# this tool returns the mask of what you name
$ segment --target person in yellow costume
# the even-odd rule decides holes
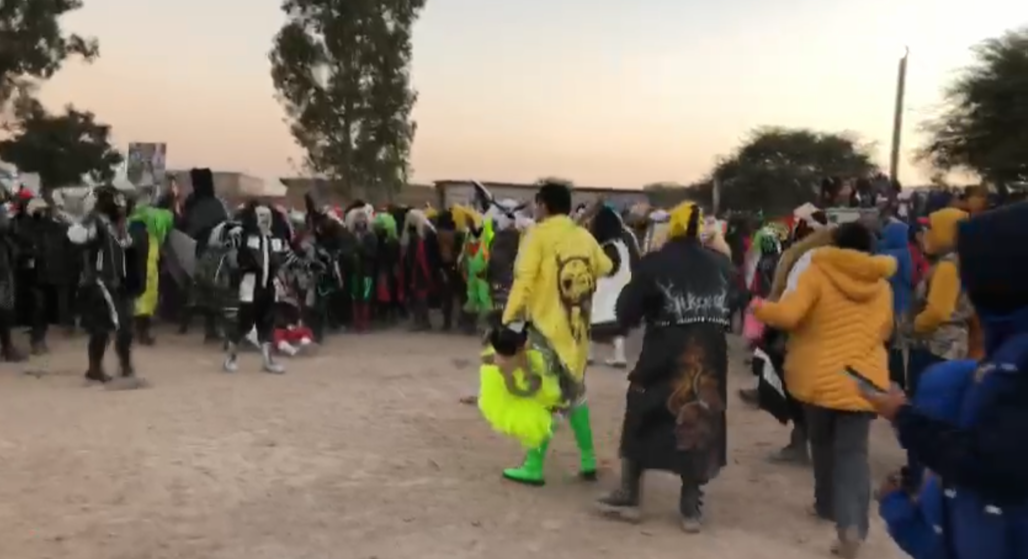
[[[916,389],[920,375],[930,366],[943,361],[968,358],[969,328],[974,311],[960,283],[959,264],[955,250],[958,225],[969,218],[968,213],[956,208],[945,208],[929,214],[929,226],[924,234],[923,247],[932,263],[925,277],[915,289],[913,312],[913,322],[908,329],[912,329],[908,368],[908,387],[912,395]]]
[[[501,322],[501,331],[516,330],[516,324],[528,323],[524,344],[516,357],[493,356],[497,366],[508,380],[518,371],[531,370],[520,379],[529,385],[527,392],[535,397],[535,413],[550,404],[550,410],[566,413],[580,452],[579,476],[587,481],[596,479],[596,462],[584,381],[588,352],[590,321],[589,310],[598,277],[608,275],[612,269],[612,264],[592,235],[569,217],[572,207],[571,191],[568,185],[549,182],[542,185],[535,198],[538,224],[528,231],[519,248],[514,280]],[[504,470],[503,477],[516,482],[531,485],[544,485],[544,463],[551,430],[535,435],[539,443],[529,450],[522,466]],[[484,415],[496,428],[494,403],[484,382],[478,403]],[[508,388],[516,391],[526,387],[508,381]],[[553,399],[552,386],[559,386],[559,399]],[[520,437],[523,443],[533,442],[531,436]],[[535,425],[548,426],[544,418]]]
[[[155,341],[151,332],[152,319],[158,303],[159,289],[159,263],[161,248],[174,225],[174,215],[170,210],[144,205],[135,208],[129,219],[129,231],[134,234],[134,244],[145,249],[140,251],[145,258],[145,289],[135,302],[134,317],[137,340],[143,345],[152,345]]]

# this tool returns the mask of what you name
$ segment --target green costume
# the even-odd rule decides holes
[[[130,223],[135,222],[143,224],[147,230],[148,242],[146,258],[146,274],[145,291],[136,299],[134,315],[138,317],[148,317],[153,315],[158,301],[159,277],[159,270],[158,266],[160,249],[174,225],[174,215],[168,210],[147,206],[141,206],[136,208],[130,217]]]
[[[476,235],[474,231],[470,232],[466,237],[461,257],[467,288],[465,311],[483,317],[493,309],[490,287],[486,277],[489,255],[489,249],[493,236],[491,221],[487,220],[481,232]]]

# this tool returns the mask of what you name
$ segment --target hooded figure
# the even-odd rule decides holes
[[[955,208],[945,208],[929,215],[929,227],[924,234],[925,251],[932,263],[925,277],[915,290],[911,310],[913,323],[906,333],[911,336],[910,345],[910,361],[908,365],[908,388],[914,393],[921,373],[928,367],[940,361],[966,358],[968,354],[969,336],[969,323],[974,313],[967,296],[961,286],[956,248],[958,225],[969,217],[967,213]]]
[[[590,231],[612,263],[613,269],[609,275],[597,279],[597,287],[592,299],[591,318],[591,338],[593,342],[612,343],[614,356],[606,361],[607,365],[616,368],[627,369],[627,359],[625,353],[625,337],[628,331],[617,322],[616,305],[621,292],[631,279],[633,265],[639,258],[637,247],[625,242],[625,227],[619,214],[611,207],[603,205],[591,219]]]
[[[281,374],[285,372],[284,368],[274,360],[272,353],[272,339],[275,322],[276,278],[283,267],[291,265],[296,259],[289,245],[289,239],[283,237],[288,230],[285,216],[269,207],[250,201],[241,213],[241,229],[236,249],[239,307],[236,327],[229,333],[224,366],[225,372],[236,372],[238,368],[237,348],[243,336],[254,330],[262,352],[262,368],[266,373]]]
[[[143,345],[152,345],[154,341],[151,331],[152,318],[157,307],[159,291],[159,263],[161,248],[174,225],[174,215],[171,211],[148,206],[140,206],[134,210],[129,220],[130,234],[134,227],[142,227],[143,235],[133,238],[144,266],[142,272],[146,289],[135,302],[135,320],[136,334]]]
[[[670,211],[667,239],[658,249],[644,256],[619,296],[616,309],[618,323],[625,329],[643,323],[645,330],[642,353],[630,374],[621,437],[621,482],[617,490],[597,502],[600,511],[618,519],[634,521],[639,518],[642,476],[647,469],[677,473],[681,481],[679,508],[682,529],[690,533],[701,530],[704,485],[715,478],[726,463],[727,330],[730,325],[730,302],[734,281],[732,263],[727,256],[705,248],[700,241],[704,222],[699,207],[688,201]]]
[[[417,331],[431,330],[428,310],[430,297],[438,290],[440,280],[438,271],[441,266],[438,253],[438,247],[435,242],[435,229],[422,210],[412,209],[406,213],[401,241],[404,253],[404,272],[406,283],[406,291],[410,296],[413,318],[412,328]]]
[[[463,283],[463,278],[458,268],[460,255],[462,250],[464,233],[458,227],[453,211],[448,210],[437,213],[435,220],[435,238],[439,263],[438,284],[439,288],[437,293],[443,318],[443,330],[447,331],[453,328],[454,313],[462,314],[463,300],[466,293]],[[464,316],[459,316],[458,321],[464,322]]]
[[[912,403],[882,411],[895,427],[900,443],[930,471],[943,497],[941,511],[922,508],[922,520],[932,521],[928,526],[907,522],[903,533],[895,532],[896,522],[890,521],[890,531],[905,549],[916,542],[918,550],[944,549],[944,555],[914,555],[918,557],[945,557],[949,559],[1001,559],[1028,556],[1028,456],[1023,449],[1028,434],[1028,284],[1024,280],[1028,258],[1028,237],[1024,224],[1028,217],[1028,204],[1021,203],[982,214],[960,223],[956,249],[960,262],[960,281],[980,317],[985,341],[985,356],[980,362],[955,360],[937,364],[927,371]],[[951,380],[958,393],[946,397],[946,408],[955,408],[955,412],[937,416],[925,403],[929,392],[943,379]]]
[[[909,228],[904,222],[892,221],[883,228],[878,248],[878,253],[897,259],[897,271],[890,279],[893,297],[893,309],[896,325],[894,337],[890,344],[889,355],[890,378],[903,387],[906,382],[906,365],[904,357],[905,344],[901,335],[903,325],[909,321],[908,315],[912,302],[914,290],[914,266],[908,242],[909,238]]]
[[[353,304],[354,327],[359,332],[370,330],[372,296],[374,292],[375,266],[378,254],[378,239],[371,223],[374,217],[373,209],[362,202],[357,202],[345,213],[345,226],[356,238],[356,253],[353,259],[349,279]]]
[[[376,277],[375,281],[376,289],[375,298],[376,314],[379,319],[387,323],[391,323],[399,317],[404,303],[400,281],[400,248],[397,224],[395,217],[389,211],[383,211],[375,214],[373,222],[373,229],[377,235],[378,245],[376,265]]]
[[[132,306],[134,298],[142,292],[141,256],[134,251],[126,225],[128,202],[123,194],[112,187],[106,186],[94,190],[94,205],[82,221],[69,227],[67,234],[69,241],[84,248],[84,268],[79,298],[83,323],[89,334],[87,380],[107,383],[111,378],[104,371],[103,359],[112,333],[122,378],[135,375],[131,353],[133,339]]]
[[[206,168],[194,168],[189,171],[192,190],[183,203],[177,228],[196,241],[194,256],[199,267],[213,229],[229,219],[229,212],[224,202],[216,196],[212,171]],[[221,313],[217,299],[212,293],[196,288],[196,282],[208,282],[211,278],[201,278],[195,275],[193,281],[186,286],[189,302],[182,311],[180,316],[179,331],[182,335],[188,331],[195,312],[200,312],[204,319],[204,343],[214,343],[222,340],[217,327]]]
[[[867,227],[855,222],[842,225],[832,231],[833,245],[812,250],[808,267],[799,272],[794,288],[788,289],[778,302],[755,300],[753,310],[755,317],[768,325],[789,332],[784,367],[788,392],[803,404],[815,475],[815,512],[822,518],[835,520],[837,530],[837,548],[843,557],[852,557],[866,538],[869,524],[870,478],[868,447],[872,408],[855,383],[841,372],[853,369],[882,390],[889,385],[888,360],[885,347],[893,327],[892,298],[888,280],[896,271],[896,259],[873,254],[874,236]]]

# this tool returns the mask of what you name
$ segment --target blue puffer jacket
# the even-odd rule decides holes
[[[893,420],[901,443],[940,479],[944,494],[941,534],[947,559],[1028,559],[1028,303],[1028,285],[1023,276],[1028,258],[1028,204],[1021,204],[985,213],[960,225],[957,250],[961,263],[961,280],[978,312],[985,340],[985,354],[962,395],[956,421],[939,420],[911,405],[902,407]],[[928,369],[922,379],[930,378],[938,368]]]
[[[929,473],[927,479],[915,497],[907,493],[907,489],[901,489],[880,498],[879,513],[885,522],[890,535],[903,551],[915,559],[947,559],[946,546],[943,536],[944,517],[943,486],[938,477]],[[912,405],[919,412],[933,419],[954,423],[958,421],[963,400],[978,363],[970,360],[944,362],[930,369],[931,373],[922,377]]]
[[[882,237],[878,245],[879,254],[890,256],[897,260],[897,271],[889,280],[892,288],[894,312],[897,316],[907,311],[911,306],[915,287],[913,283],[914,273],[913,261],[910,254],[908,240],[909,227],[905,223],[894,221],[886,225],[882,231]]]

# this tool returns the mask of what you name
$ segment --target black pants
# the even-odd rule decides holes
[[[256,328],[259,342],[263,344],[271,342],[274,328],[274,317],[275,290],[273,285],[263,286],[256,285],[254,289],[251,302],[240,301],[235,331],[231,333],[230,341],[237,345],[249,333],[251,329]]]
[[[15,312],[10,309],[4,309],[0,308],[0,351],[5,359],[12,355],[15,351],[12,338],[11,331],[15,323]]]
[[[107,347],[113,334],[115,350],[119,363],[120,371],[123,376],[131,376],[134,372],[131,356],[134,331],[133,326],[133,306],[134,298],[120,289],[110,289],[99,283],[83,287],[82,293],[84,301],[83,310],[83,323],[89,335],[88,347],[89,371],[95,375],[103,372],[103,362]]]
[[[49,287],[35,282],[28,286],[28,295],[30,298],[30,310],[29,314],[30,328],[30,340],[33,345],[45,342],[48,331],[49,323],[49,303],[52,298],[56,296],[56,292]]]

